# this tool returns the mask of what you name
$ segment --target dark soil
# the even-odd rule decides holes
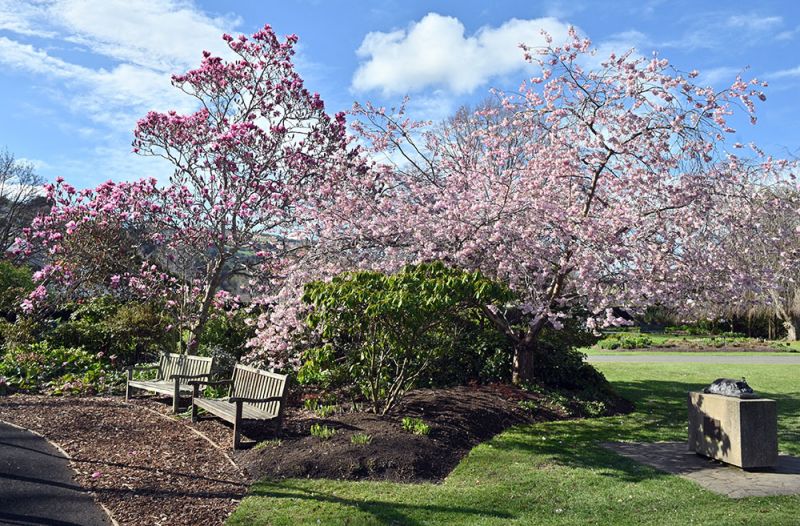
[[[545,403],[534,412],[521,408],[519,402],[525,400],[542,403],[541,395],[529,393],[507,385],[465,386],[442,389],[420,389],[409,393],[392,413],[384,417],[368,413],[344,413],[321,419],[309,411],[293,411],[287,418],[280,441],[274,440],[237,455],[236,460],[251,479],[301,477],[359,480],[386,480],[406,482],[437,481],[443,479],[474,446],[513,425],[570,418],[569,408],[548,409]],[[415,435],[403,429],[401,423],[403,417],[420,418],[431,427],[427,436]],[[326,440],[310,435],[310,427],[317,422],[335,429],[337,434]],[[370,444],[358,445],[350,442],[355,433],[368,434],[371,438]],[[629,403],[620,400],[620,405],[610,411],[614,413],[633,410]]]

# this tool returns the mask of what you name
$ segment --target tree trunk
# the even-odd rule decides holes
[[[534,377],[534,371],[535,359],[534,352],[536,343],[524,340],[515,345],[512,367],[512,384],[519,385],[533,381]]]
[[[209,274],[209,280],[205,286],[200,311],[196,320],[189,329],[189,340],[186,347],[186,354],[196,354],[199,347],[199,340],[208,321],[212,305],[214,298],[220,287],[222,279],[222,271],[225,263],[225,259],[220,259],[213,262]]]
[[[790,316],[788,320],[784,320],[783,324],[787,331],[787,341],[797,341],[800,334],[800,321],[794,316]]]

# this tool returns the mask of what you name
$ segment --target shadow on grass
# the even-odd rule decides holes
[[[262,481],[253,486],[249,496],[266,497],[273,499],[298,499],[316,502],[322,504],[334,504],[350,507],[373,516],[377,520],[384,524],[401,524],[405,526],[418,526],[425,524],[410,516],[407,512],[419,510],[440,513],[457,514],[468,516],[485,516],[506,519],[512,519],[514,515],[503,511],[454,506],[411,504],[407,503],[376,500],[360,500],[344,498],[328,493],[308,489],[295,485],[290,481],[282,481],[278,482]]]
[[[510,430],[491,442],[493,449],[509,451],[523,451],[548,457],[557,464],[574,468],[591,469],[599,474],[628,482],[636,482],[666,476],[663,472],[648,468],[601,447],[600,442],[636,442],[687,441],[687,392],[704,388],[706,384],[652,380],[630,381],[613,382],[620,394],[636,404],[636,411],[628,415],[611,417],[554,422],[524,426]],[[777,400],[779,418],[789,422],[800,417],[800,392],[778,393],[759,391],[760,396]],[[798,439],[798,430],[779,426],[779,440],[785,444]]]

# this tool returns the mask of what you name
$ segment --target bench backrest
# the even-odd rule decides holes
[[[160,357],[158,371],[158,379],[163,380],[169,380],[171,375],[182,375],[191,376],[210,373],[213,366],[214,357],[204,357],[182,354],[162,353]],[[180,384],[185,384],[190,380],[181,380]]]
[[[287,388],[287,376],[240,364],[236,364],[233,375],[233,387],[231,396],[249,398],[262,398],[279,397],[281,401],[247,404],[266,412],[276,415],[282,414]]]

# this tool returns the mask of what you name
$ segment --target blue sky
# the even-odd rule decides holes
[[[612,2],[506,1],[322,0],[240,1],[208,0],[0,0],[0,146],[36,164],[40,173],[50,180],[60,175],[79,186],[93,186],[107,179],[121,180],[168,173],[170,167],[160,161],[132,155],[130,145],[134,123],[150,109],[192,111],[191,102],[169,85],[169,75],[198,65],[202,50],[221,51],[223,32],[251,34],[267,22],[280,34],[295,33],[301,38],[296,62],[310,89],[321,93],[331,111],[349,108],[354,100],[391,105],[410,94],[412,115],[433,120],[447,116],[460,106],[482,100],[490,88],[513,89],[526,74],[517,43],[537,44],[542,26],[557,35],[573,24],[605,53],[633,48],[646,56],[655,50],[681,70],[699,69],[701,81],[721,89],[740,72],[768,81],[767,102],[760,107],[758,126],[738,125],[736,141],[754,141],[774,156],[798,155],[800,145],[800,4],[793,1],[721,2],[646,0],[617,0]]]

